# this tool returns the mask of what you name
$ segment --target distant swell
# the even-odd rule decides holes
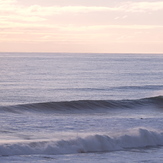
[[[52,102],[38,103],[26,104],[10,106],[6,106],[0,107],[0,111],[4,111],[15,112],[15,113],[23,111],[35,111],[44,112],[51,111],[58,112],[71,113],[86,112],[84,111],[91,112],[101,112],[105,110],[118,108],[121,109],[129,108],[131,109],[137,107],[147,106],[152,105],[156,107],[163,108],[163,96],[156,96],[158,97],[153,97],[140,99],[136,100],[88,100],[70,101]]]
[[[153,132],[155,131],[150,131],[146,129],[140,129],[139,128],[138,133],[130,135],[131,134],[125,134],[121,136],[117,137],[110,137],[107,135],[96,135],[88,136],[84,138],[78,137],[74,139],[66,140],[55,141],[39,142],[18,143],[10,144],[1,144],[0,147],[0,154],[1,156],[18,155],[25,155],[44,154],[48,155],[69,154],[79,153],[100,152],[106,152],[113,151],[130,149],[137,148],[145,148],[163,146],[163,133]]]

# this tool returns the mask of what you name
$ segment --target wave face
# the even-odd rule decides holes
[[[137,134],[128,135],[126,134],[123,135],[118,137],[110,137],[106,135],[96,135],[88,136],[84,138],[78,137],[74,139],[67,140],[36,142],[21,143],[5,144],[1,144],[0,147],[0,156],[23,155],[46,154],[48,155],[69,154],[79,153],[100,152],[106,152],[113,151],[130,149],[137,148],[158,147],[163,145],[163,133],[159,133],[154,131],[150,131],[146,129],[139,129]]]
[[[115,108],[124,109],[126,108],[131,109],[136,107],[138,108],[140,107],[151,106],[151,105],[158,108],[163,108],[163,96],[156,96],[158,97],[153,97],[140,99],[136,100],[88,100],[70,101],[52,102],[40,103],[36,103],[20,105],[8,106],[0,107],[0,111],[5,111],[17,113],[17,112],[26,111],[34,111],[45,112],[52,111],[57,112],[72,113],[91,112],[101,112],[106,111],[110,109],[117,109]]]

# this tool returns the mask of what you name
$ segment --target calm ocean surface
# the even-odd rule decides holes
[[[93,54],[29,53],[0,53],[0,159],[2,163],[15,162],[13,163],[32,162],[30,163],[41,162],[51,163],[53,162],[60,163],[64,162],[71,163],[91,162],[96,163],[134,162],[139,163],[159,163],[163,162],[163,82],[163,55],[159,54]]]

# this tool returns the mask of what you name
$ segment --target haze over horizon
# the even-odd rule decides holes
[[[42,0],[0,0],[0,51],[3,52],[73,52],[83,53],[87,52],[108,53],[163,53],[163,23],[162,19],[163,11],[163,1],[159,0],[113,0],[115,1],[105,0],[100,1],[96,0],[50,0],[46,1]]]

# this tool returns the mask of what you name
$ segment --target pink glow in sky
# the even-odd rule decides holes
[[[19,52],[17,51],[26,52],[90,52],[123,53],[127,52],[136,53],[163,53],[163,0],[85,0],[11,0],[0,0],[0,51],[7,52]]]

